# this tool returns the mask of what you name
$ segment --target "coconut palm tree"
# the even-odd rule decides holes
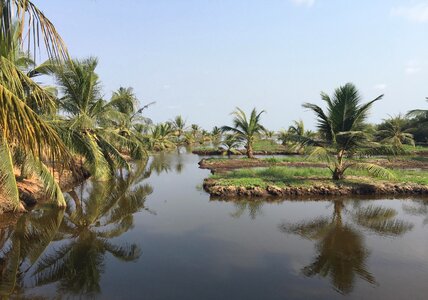
[[[52,112],[57,108],[54,97],[28,76],[21,68],[29,62],[28,56],[24,55],[21,47],[24,36],[33,51],[38,51],[39,46],[43,45],[49,57],[56,60],[63,59],[68,57],[64,43],[52,24],[46,17],[31,1],[25,0],[10,1],[6,0],[0,0],[0,104],[2,108],[0,114],[0,191],[5,200],[6,205],[12,210],[21,209],[18,190],[13,168],[15,163],[12,154],[18,148],[23,152],[28,153],[34,165],[38,167],[37,173],[46,171],[47,167],[43,163],[48,156],[52,161],[57,160],[69,162],[69,153],[56,132],[37,112]],[[46,174],[40,176],[51,194],[60,203],[62,199],[62,195],[53,177]],[[43,43],[38,39],[43,35]]]
[[[315,146],[314,150],[311,155],[316,156],[328,162],[328,167],[332,174],[334,180],[343,180],[346,170],[350,168],[359,169],[364,169],[374,176],[390,178],[394,176],[386,169],[378,165],[371,163],[364,163],[352,158],[356,156],[376,154],[393,154],[396,149],[380,145],[371,141],[369,136],[363,129],[364,123],[367,117],[369,111],[373,104],[381,99],[383,95],[379,96],[367,103],[361,104],[361,97],[356,87],[352,83],[348,83],[336,89],[332,97],[324,93],[321,93],[321,98],[327,105],[327,110],[325,111],[317,105],[309,103],[303,104],[303,107],[313,111],[317,117],[320,140],[315,140],[309,137],[294,136],[295,140],[305,145],[310,145]]]
[[[171,140],[173,133],[174,132],[171,123],[166,122],[168,123],[164,123],[158,124],[150,130],[149,137],[148,135],[149,146],[151,150],[160,151],[172,149],[176,149],[176,145]]]
[[[282,232],[287,233],[296,234],[305,238],[316,242],[317,253],[312,263],[302,269],[302,273],[306,276],[311,277],[318,275],[325,277],[329,277],[335,289],[341,293],[346,294],[351,292],[355,283],[356,275],[362,279],[372,284],[376,283],[374,276],[368,271],[366,261],[370,253],[365,246],[364,237],[355,225],[348,221],[343,221],[343,209],[350,215],[350,220],[357,225],[376,234],[383,236],[399,236],[407,232],[413,228],[413,224],[396,219],[397,212],[394,209],[377,206],[370,206],[358,208],[354,211],[346,211],[345,202],[342,200],[333,201],[334,211],[331,219],[323,217],[319,217],[307,222],[301,222],[293,224],[282,224],[278,227]]]
[[[412,134],[404,131],[404,127],[406,120],[399,115],[395,117],[391,117],[386,120],[385,119],[383,124],[379,125],[378,130],[376,133],[381,143],[385,143],[390,144],[396,147],[401,147],[405,144],[409,144],[415,147],[415,142]]]
[[[212,143],[214,147],[218,147],[220,145],[222,137],[222,131],[220,127],[214,126],[211,132],[211,137]]]
[[[252,111],[249,120],[244,111],[238,108],[231,114],[234,115],[233,123],[233,127],[227,126],[223,126],[222,129],[225,132],[229,131],[234,133],[240,137],[245,143],[246,153],[249,158],[254,158],[253,151],[253,143],[257,135],[266,130],[260,123],[260,119],[264,111],[258,113],[255,108]]]
[[[242,141],[237,135],[233,134],[226,134],[224,140],[223,139],[222,144],[226,149],[226,154],[229,156],[233,154],[238,152],[237,149],[240,145],[241,145]]]
[[[200,129],[199,125],[195,124],[191,124],[191,132],[194,139],[196,139],[196,138],[199,133]]]
[[[184,132],[186,128],[186,122],[182,117],[181,115],[178,115],[171,121],[173,129],[175,130],[175,135],[176,135],[178,140],[180,140],[180,139],[184,133]]]
[[[54,65],[52,69],[61,91],[62,96],[58,100],[65,117],[56,121],[57,129],[65,143],[73,152],[84,159],[84,164],[97,179],[105,179],[115,173],[117,168],[130,168],[123,154],[125,153],[136,159],[142,159],[145,154],[141,140],[136,137],[129,127],[131,122],[129,115],[135,111],[135,99],[130,94],[131,90],[123,90],[115,93],[110,101],[102,100],[100,93],[100,82],[95,71],[98,61],[94,57],[83,60],[74,60],[64,66]]]

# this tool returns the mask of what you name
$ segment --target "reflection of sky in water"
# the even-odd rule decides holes
[[[198,156],[183,154],[179,156],[172,154],[163,157],[155,164],[159,166],[146,181],[155,190],[147,198],[145,205],[151,212],[144,210],[134,215],[134,228],[111,241],[117,244],[135,243],[143,250],[140,258],[134,262],[123,262],[109,254],[105,254],[104,269],[100,282],[101,290],[100,298],[197,299],[274,299],[294,298],[299,299],[315,298],[328,299],[342,297],[335,289],[329,277],[304,277],[302,269],[313,262],[318,255],[316,241],[303,238],[297,234],[283,232],[279,228],[281,224],[294,224],[312,221],[321,217],[332,220],[335,205],[328,201],[305,201],[266,202],[259,205],[210,200],[208,195],[198,188],[210,171],[197,169]],[[377,299],[382,298],[424,298],[428,289],[426,285],[428,278],[428,225],[422,224],[427,215],[416,215],[416,209],[402,209],[410,206],[418,209],[418,203],[410,200],[388,200],[362,201],[345,201],[340,214],[342,218],[341,222],[362,236],[362,244],[368,254],[364,261],[365,269],[376,279],[376,284],[370,284],[355,274],[353,290],[347,295],[351,298]],[[399,236],[383,236],[355,223],[353,217],[354,212],[371,205],[394,209],[398,213],[393,218],[397,220],[404,220],[413,224],[413,228]],[[55,285],[48,285],[28,290],[26,294],[55,296]]]

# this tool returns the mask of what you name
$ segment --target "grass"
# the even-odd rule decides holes
[[[211,178],[216,179],[219,185],[254,187],[254,186],[265,187],[268,185],[275,185],[280,187],[293,185],[294,186],[308,186],[321,183],[332,183],[330,171],[326,168],[300,167],[271,167],[267,168],[263,168],[241,169],[221,174],[212,175]],[[396,178],[387,182],[405,183],[412,183],[428,185],[428,171],[404,170],[390,170]],[[385,179],[369,177],[368,173],[362,170],[348,170],[347,174],[348,178],[343,181],[343,183],[355,183],[386,182]]]
[[[256,140],[253,145],[253,150],[256,151],[266,151],[270,152],[285,151],[290,150],[286,147],[284,146],[279,144],[272,140],[258,139],[260,140]]]

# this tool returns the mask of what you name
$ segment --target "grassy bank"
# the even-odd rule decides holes
[[[235,170],[225,173],[212,175],[210,178],[216,180],[217,184],[226,186],[230,185],[248,187],[265,187],[269,185],[275,185],[280,187],[285,186],[310,186],[316,183],[332,183],[330,171],[326,168],[296,167],[270,167],[266,168],[244,169]],[[366,183],[376,182],[381,183],[387,182],[392,183],[408,183],[428,185],[428,171],[408,170],[396,169],[391,171],[395,178],[387,181],[383,179],[370,177],[365,171],[353,170],[349,170],[347,178],[342,182],[347,183],[355,183],[359,182]]]

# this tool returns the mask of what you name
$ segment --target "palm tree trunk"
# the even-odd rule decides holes
[[[246,147],[246,151],[248,159],[249,158],[254,158],[253,150],[252,145],[251,143],[248,143]]]

